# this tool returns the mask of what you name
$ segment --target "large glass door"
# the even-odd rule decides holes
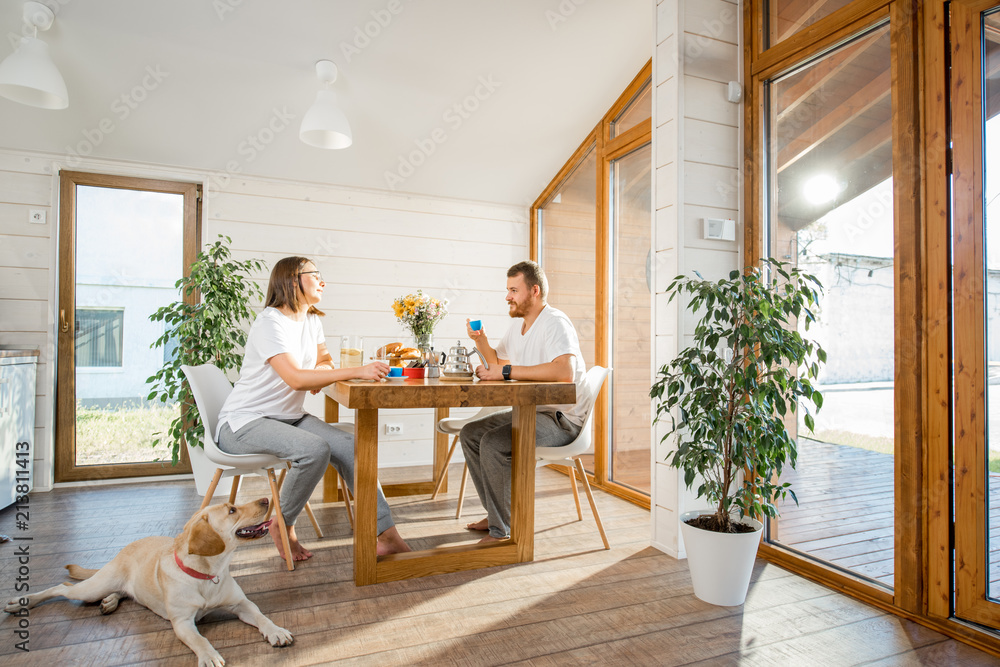
[[[952,275],[953,324],[954,514],[954,595],[956,616],[1000,628],[1000,540],[994,538],[1000,530],[1000,319],[1000,5],[994,1],[965,1],[952,3],[951,40],[952,68],[951,89],[953,170]]]
[[[802,405],[789,425],[797,434],[798,464],[781,478],[793,484],[799,503],[789,498],[779,505],[780,518],[769,522],[769,541],[887,588],[894,586],[895,350],[895,292],[892,109],[890,27],[883,21],[765,82],[768,171],[766,185],[766,254],[818,276],[825,288],[817,314],[817,325],[808,332],[827,350],[828,359],[817,382],[825,400],[812,433],[804,427]]]
[[[648,495],[651,491],[650,437],[651,409],[647,389],[652,383],[650,361],[651,355],[651,287],[650,283],[651,215],[651,143],[638,148],[626,147],[627,153],[620,156],[610,156],[610,217],[612,307],[611,354],[613,372],[611,376],[611,415],[609,480]]]
[[[146,379],[156,372],[174,350],[150,347],[163,334],[163,324],[150,322],[149,315],[179,297],[175,284],[187,271],[197,246],[197,185],[65,172],[61,175],[59,345],[57,412],[56,482],[189,472],[186,455],[179,466],[170,466],[170,449],[165,436],[171,421],[179,414],[179,406],[148,402]],[[152,446],[156,437],[162,438],[158,447]]]
[[[651,452],[649,387],[652,381],[649,264],[652,231],[651,62],[646,65],[532,205],[531,253],[544,267],[549,280],[549,302],[567,314],[576,326],[587,366],[602,365],[613,370],[594,406],[594,453],[581,457],[593,485],[647,507],[650,499],[650,460]]]

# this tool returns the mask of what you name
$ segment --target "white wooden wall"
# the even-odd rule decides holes
[[[270,266],[281,257],[294,254],[313,258],[327,281],[322,307],[329,347],[336,357],[341,334],[360,334],[372,342],[409,341],[390,311],[393,298],[420,289],[433,296],[450,299],[450,313],[435,332],[436,347],[446,348],[464,337],[466,317],[482,318],[486,329],[499,336],[509,322],[504,300],[506,268],[528,256],[527,210],[522,207],[340,188],[275,180],[239,178],[218,189],[205,172],[94,160],[73,166],[73,170],[206,183],[203,210],[203,240],[210,243],[221,233],[231,237],[237,258],[260,257]],[[56,316],[58,157],[40,154],[0,150],[0,345],[41,348],[37,390],[35,488],[44,491],[52,486],[54,403],[54,329]],[[386,466],[430,464],[432,453],[433,415],[428,409],[387,412],[380,419],[403,425],[402,435],[381,437],[380,464]],[[28,224],[29,209],[45,209],[48,219],[45,225]],[[306,408],[322,417],[322,398],[310,397]],[[342,411],[343,420],[353,419],[349,411]],[[266,288],[266,274],[257,277]],[[457,410],[456,416],[474,412]]]
[[[673,276],[698,272],[707,279],[718,279],[738,267],[742,230],[741,143],[742,105],[728,102],[726,95],[728,81],[742,81],[741,44],[742,7],[727,0],[655,0],[653,78],[656,89],[653,112],[654,174],[654,202],[655,294],[653,306],[654,373],[688,343],[695,325],[689,313],[680,310],[678,302],[668,303],[665,291]],[[660,441],[666,429],[659,425],[653,429],[652,545],[676,557],[685,556],[679,532],[679,513],[708,506],[684,488],[683,476],[664,461],[672,445]],[[707,217],[737,220],[736,242],[703,239],[702,220]]]

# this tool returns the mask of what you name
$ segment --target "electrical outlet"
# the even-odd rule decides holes
[[[29,223],[36,224],[46,224],[46,211],[41,209],[29,209]]]
[[[396,423],[386,423],[384,426],[386,436],[387,435],[401,435],[403,431],[403,425]]]

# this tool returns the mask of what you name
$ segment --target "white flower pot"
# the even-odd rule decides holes
[[[747,593],[763,526],[760,522],[747,517],[735,520],[752,525],[756,530],[751,533],[726,534],[708,531],[690,526],[685,521],[707,514],[713,514],[714,510],[697,510],[681,514],[681,531],[684,542],[695,595],[703,601],[720,606],[738,606],[744,603]]]

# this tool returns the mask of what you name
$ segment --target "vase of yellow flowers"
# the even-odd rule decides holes
[[[415,294],[411,294],[395,299],[392,306],[395,316],[400,323],[410,330],[415,340],[415,346],[423,352],[430,350],[433,346],[433,331],[435,324],[447,315],[447,300],[440,300],[432,298],[418,290]]]

